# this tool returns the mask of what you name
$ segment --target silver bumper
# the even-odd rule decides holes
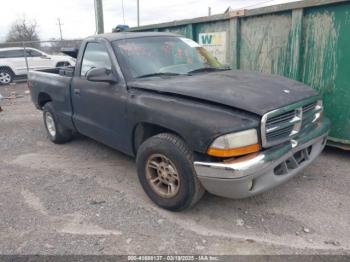
[[[326,143],[328,133],[330,126],[329,120],[325,118],[315,129],[306,133],[300,135],[298,139],[292,141],[279,146],[272,147],[256,154],[252,154],[238,158],[228,163],[194,162],[194,166],[198,177],[202,184],[208,192],[217,195],[230,198],[244,198],[258,194],[274,187],[290,179],[311,163],[322,151]]]

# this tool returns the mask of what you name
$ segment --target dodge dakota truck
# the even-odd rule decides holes
[[[37,108],[43,111],[43,120],[49,139],[55,143],[63,143],[71,140],[73,134],[80,133],[136,158],[138,178],[146,194],[159,206],[168,210],[179,211],[193,206],[206,191],[216,195],[232,198],[245,198],[263,192],[289,180],[312,162],[321,152],[325,146],[330,123],[323,115],[322,100],[316,91],[300,82],[267,74],[233,70],[221,64],[209,52],[192,40],[172,33],[139,33],[126,32],[97,35],[85,39],[79,50],[66,50],[67,54],[77,58],[75,66],[34,71],[29,72],[29,85],[32,100]]]

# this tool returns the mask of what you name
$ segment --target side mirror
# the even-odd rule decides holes
[[[43,59],[52,59],[50,57],[44,54],[45,55],[39,56]]]
[[[113,74],[112,70],[105,68],[94,68],[88,71],[86,76],[88,81],[97,82],[115,83],[119,82],[118,81],[117,77]]]

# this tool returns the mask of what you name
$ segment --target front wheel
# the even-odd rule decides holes
[[[72,131],[63,127],[60,123],[59,123],[54,110],[51,102],[49,102],[44,105],[43,110],[43,118],[45,126],[49,139],[53,142],[57,144],[61,144],[70,141],[72,137]]]
[[[198,202],[205,192],[196,175],[193,165],[193,156],[188,147],[182,139],[175,135],[167,133],[162,133],[146,140],[140,147],[137,154],[137,167],[139,180],[144,190],[152,201],[162,208],[174,211],[180,211],[191,207]]]
[[[0,68],[0,84],[4,85],[9,84],[12,82],[13,82],[14,75],[13,75],[12,71],[6,68],[2,68],[1,70]]]

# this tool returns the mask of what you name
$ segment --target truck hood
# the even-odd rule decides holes
[[[161,77],[154,77],[135,80],[127,83],[131,87],[172,94],[176,94],[208,101],[225,105],[257,114],[261,116],[270,111],[302,100],[317,95],[317,92],[302,83],[279,76],[260,73],[248,72],[232,70],[227,71],[204,73],[200,73],[189,76]]]

